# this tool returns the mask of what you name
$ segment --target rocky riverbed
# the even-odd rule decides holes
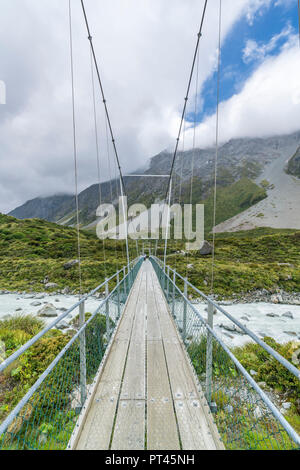
[[[59,293],[55,294],[43,293],[24,293],[26,292],[9,293],[3,290],[0,294],[0,320],[8,319],[12,316],[17,315],[26,315],[31,314],[40,318],[47,324],[48,324],[57,318],[63,313],[79,301],[79,295],[66,295]],[[89,298],[85,303],[85,310],[92,313],[96,310],[101,300],[101,294]],[[63,329],[67,329],[75,316],[78,315],[78,307],[68,317],[67,316],[59,326]]]
[[[223,308],[235,318],[262,339],[267,336],[273,338],[280,343],[285,343],[291,341],[300,341],[300,306],[283,304],[274,304],[262,302],[256,302],[245,304],[227,304]],[[218,311],[214,316],[214,329],[229,347],[242,346],[252,340],[237,327],[223,314]],[[207,309],[205,304],[194,304],[203,318],[207,319]]]
[[[272,337],[278,342],[283,343],[293,340],[300,341],[300,305],[289,303],[282,303],[287,297],[281,293],[272,295],[282,296],[276,299],[277,303],[259,301],[258,297],[253,301],[243,303],[239,300],[231,301],[220,301],[220,305],[227,311],[261,338],[268,336]],[[48,324],[76,303],[80,297],[75,295],[58,293],[30,293],[1,291],[0,296],[0,321],[17,314],[24,315],[31,314],[42,318]],[[243,334],[219,311],[214,317],[214,329],[230,347],[245,345],[251,338]],[[86,301],[86,312],[92,313],[96,310],[103,295],[101,292]],[[207,315],[206,304],[194,298],[194,303],[202,317],[206,319]],[[67,329],[78,312],[77,308],[61,323],[61,329]]]

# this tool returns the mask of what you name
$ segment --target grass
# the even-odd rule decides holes
[[[20,448],[24,445],[26,449],[65,449],[75,424],[77,417],[75,406],[70,404],[75,398],[77,404],[76,392],[74,397],[74,390],[79,382],[80,359],[78,339],[60,360],[37,391],[20,412],[9,427],[7,432],[0,439],[0,448],[9,449]],[[50,330],[6,369],[0,377],[0,422],[4,419],[57,356],[69,341],[70,337],[57,330]],[[0,340],[5,347],[6,356],[10,355],[32,337],[44,326],[42,322],[30,316],[14,317],[8,321],[0,321]],[[87,383],[91,383],[99,366],[105,347],[104,336],[106,329],[106,316],[98,314],[86,328]]]
[[[280,289],[291,293],[300,291],[300,261],[299,257],[300,247],[300,231],[260,228],[255,230],[233,233],[217,234],[215,248],[215,272],[214,289],[215,293],[224,298],[232,298],[234,293],[241,297],[246,293],[258,290],[265,289],[272,293]],[[170,242],[168,253],[168,263],[180,273],[184,275],[187,271],[187,265],[191,263],[192,267],[188,272],[189,281],[206,294],[210,294],[210,283],[212,272],[212,256],[202,256],[197,252],[190,252],[184,256],[175,252],[186,249],[183,243]],[[163,256],[163,248],[161,244],[159,251],[159,256]],[[211,236],[207,239],[211,242]]]
[[[217,408],[215,419],[227,449],[291,449],[294,445],[286,433],[270,413],[259,416],[255,415],[255,410],[258,406],[263,410],[263,405],[259,396],[245,380],[231,360],[217,342],[213,340],[212,389],[212,402],[216,402]],[[293,404],[285,417],[295,430],[300,434],[300,405],[299,401],[300,391],[299,380],[276,361],[262,348],[256,344],[249,343],[242,347],[233,348],[232,352],[246,369],[249,373],[253,369],[258,373],[255,377],[256,382],[265,382],[267,389],[279,395],[282,403],[288,401]],[[205,372],[206,368],[206,337],[202,336],[199,341],[189,344],[188,351],[193,365],[204,390],[206,390]],[[291,362],[293,353],[299,349],[300,342],[291,342],[284,345],[279,344],[269,337],[263,339],[285,358]]]
[[[20,220],[0,214],[0,289],[17,290],[32,290],[38,292],[45,290],[43,282],[46,276],[50,282],[58,284],[57,290],[67,286],[72,290],[78,292],[79,284],[78,265],[69,270],[64,270],[64,264],[70,260],[78,258],[77,247],[77,234],[75,229],[64,227],[42,220]],[[109,277],[126,264],[126,256],[124,242],[117,242],[110,240],[105,241],[103,250],[103,242],[98,239],[95,234],[85,231],[80,232],[82,285],[84,291],[88,291],[104,281],[105,277]],[[135,243],[130,243],[131,259],[136,258]]]

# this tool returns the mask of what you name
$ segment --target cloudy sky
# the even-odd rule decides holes
[[[3,0],[1,7],[0,28],[0,80],[6,83],[6,104],[0,104],[0,211],[6,212],[33,197],[61,193],[74,193],[74,184],[68,7],[68,0]],[[124,174],[146,164],[150,157],[164,149],[174,147],[204,0],[85,0],[122,166]],[[297,25],[297,0],[223,0],[220,135],[222,141],[237,137],[269,135],[294,132],[300,128],[300,55]],[[79,177],[80,190],[96,182],[97,174],[92,93],[90,52],[79,0],[72,0],[74,43],[75,88]],[[213,146],[215,137],[216,76],[219,0],[209,0],[199,54],[199,72],[198,91],[193,81],[187,120],[187,145],[192,141],[195,99],[197,95],[197,147]],[[108,164],[104,117],[99,91],[97,87],[97,102],[98,128],[101,158],[101,177],[104,181],[115,174],[114,164]]]

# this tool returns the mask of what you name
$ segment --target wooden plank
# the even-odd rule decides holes
[[[175,405],[176,413],[183,450],[217,450],[217,446],[207,423],[199,400],[176,400]]]
[[[122,387],[121,394],[121,399],[136,399],[141,400],[146,398],[145,373],[145,343],[137,343],[131,344],[128,355]]]
[[[164,347],[173,399],[175,407],[178,425],[183,449],[224,449],[218,432],[209,410],[206,400],[200,396],[197,386],[192,368],[188,359],[186,351],[175,324],[169,311],[168,306],[155,274],[154,272],[153,282],[163,340]]]
[[[124,368],[134,318],[134,314],[139,294],[139,289],[142,279],[141,273],[139,273],[130,295],[113,344],[110,351],[91,405],[86,419],[80,434],[76,448],[79,449],[103,450],[109,448],[112,431]]]
[[[136,399],[140,400],[146,398],[145,369],[145,358],[146,354],[145,343],[146,315],[145,308],[146,286],[146,272],[144,272],[142,278],[139,288],[139,294],[138,301],[136,305],[135,315],[130,342],[128,355],[121,392],[121,399]]]
[[[163,346],[161,341],[147,341],[147,449],[152,450],[159,450],[163,449],[170,450],[175,450],[180,448],[178,432],[171,393],[164,353]]]
[[[109,448],[109,446],[118,399],[128,345],[128,341],[115,341],[100,382],[98,386],[85,423],[81,432],[76,448],[79,450],[89,449],[90,450],[104,450]]]
[[[159,320],[157,312],[157,306],[155,296],[154,288],[152,280],[152,273],[148,273],[147,292],[147,338],[149,341],[158,340],[160,341],[162,338]]]
[[[162,399],[147,400],[147,450],[180,450],[180,445],[177,427],[173,405],[172,401],[167,402]]]
[[[145,446],[145,401],[129,400],[120,400],[115,426],[111,449],[114,450],[144,450]]]
[[[198,393],[189,367],[184,356],[182,346],[178,343],[179,344],[171,343],[165,343],[164,345],[172,392],[174,400],[193,399],[197,399]]]

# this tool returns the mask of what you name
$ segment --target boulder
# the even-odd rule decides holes
[[[286,410],[289,410],[291,408],[292,404],[291,402],[286,402],[282,404],[282,408]]]
[[[250,370],[251,377],[252,376],[256,376],[257,374],[258,373],[254,370]]]
[[[37,301],[35,301],[30,304],[30,305],[34,307],[40,306],[41,304],[41,302]]]
[[[40,300],[44,299],[45,295],[43,294],[37,294],[35,298],[38,300]]]
[[[233,414],[233,407],[230,405],[226,405],[224,408],[224,409],[226,412],[231,414],[232,412]]]
[[[56,309],[52,304],[45,304],[38,312],[38,316],[43,317],[49,317],[49,318],[58,316]]]
[[[65,270],[69,270],[70,269],[79,263],[79,260],[75,259],[77,260],[72,260],[64,264],[64,266],[63,266]]]
[[[279,294],[274,294],[273,296],[272,294],[270,301],[271,299],[271,302],[276,304],[284,302],[283,301],[283,299],[281,295]]]
[[[200,250],[199,249],[199,254],[205,256],[212,254],[213,250],[213,248],[211,244],[209,242],[205,241],[204,242]]]
[[[52,289],[57,287],[59,286],[55,283],[47,283],[46,285],[45,283],[45,288],[48,289]]]
[[[65,295],[69,294],[70,293],[70,289],[68,286],[66,287],[62,290],[62,294]]]
[[[57,329],[62,330],[68,329],[69,328],[69,324],[65,321],[64,320],[58,323],[60,324],[57,325]]]
[[[274,318],[279,317],[279,315],[274,313],[269,313],[265,315],[268,317]]]
[[[291,319],[294,319],[293,313],[291,312],[286,312],[281,316],[284,317]]]
[[[263,415],[261,410],[259,406],[257,406],[254,411],[254,416],[256,419],[260,419]]]

